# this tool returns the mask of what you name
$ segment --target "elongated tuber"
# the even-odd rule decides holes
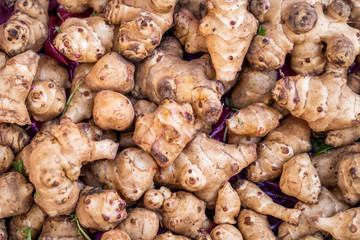
[[[237,221],[238,226],[245,240],[261,240],[265,239],[270,240],[276,240],[276,238],[274,234],[271,230],[269,223],[266,216],[257,213],[251,210],[247,209],[242,209],[238,218]]]
[[[256,159],[256,144],[244,145],[224,144],[207,136],[203,133],[199,133],[193,141],[189,143],[179,156],[170,167],[162,168],[155,176],[155,181],[160,184],[180,187],[192,192],[199,198],[203,200],[207,203],[207,207],[211,209],[215,208],[216,199],[218,194],[218,189],[231,177],[238,173]]]
[[[170,232],[166,232],[166,233],[161,234],[157,236],[156,237],[154,240],[190,240],[190,239],[184,236],[179,235],[175,235]]]
[[[326,144],[336,147],[340,147],[348,145],[356,141],[360,138],[360,124],[358,124],[352,127],[329,131],[327,134],[325,141]]]
[[[94,9],[97,13],[101,13],[105,11],[106,3],[107,5],[108,0],[58,0],[59,4],[68,12],[75,13],[81,13],[90,8]]]
[[[10,167],[14,159],[14,155],[11,149],[7,146],[0,145],[0,174],[6,172]]]
[[[47,218],[42,228],[41,234],[38,239],[41,240],[56,240],[60,239],[79,240],[85,240],[85,236],[84,238],[83,235],[79,235],[79,230],[76,221],[72,221],[72,219],[68,216],[59,216],[57,217]]]
[[[220,224],[213,229],[210,234],[212,240],[224,240],[228,239],[239,240],[243,240],[243,238],[239,230],[235,227],[229,224]]]
[[[228,132],[228,140],[227,138],[228,143],[233,144],[257,144],[261,142],[262,140],[262,138],[260,137],[253,137],[241,135],[234,134],[233,132]]]
[[[280,219],[292,225],[297,226],[299,223],[299,216],[302,211],[295,209],[286,208],[278,204],[274,203],[272,199],[258,187],[253,183],[246,180],[240,179],[235,182],[233,186],[239,195],[242,205],[261,214],[270,215]]]
[[[128,234],[123,231],[122,231],[118,229],[114,229],[106,232],[102,235],[101,240],[131,240],[131,239]]]
[[[227,182],[219,189],[215,208],[214,222],[217,224],[235,224],[236,222],[234,218],[239,214],[241,205],[240,199],[238,195],[229,182]]]

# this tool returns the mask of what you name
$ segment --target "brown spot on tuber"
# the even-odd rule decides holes
[[[289,16],[288,20],[286,22],[287,26],[295,33],[298,34],[302,34],[308,32],[313,28],[317,21],[317,14],[314,7],[310,4],[305,2],[300,2],[300,3],[293,5],[291,9],[290,8]]]
[[[320,105],[318,108],[317,106],[317,110],[319,113],[323,111],[323,109]]]
[[[289,152],[289,148],[287,147],[281,147],[281,152],[284,154],[288,154]]]
[[[355,233],[357,231],[357,227],[355,225],[351,225],[349,228],[349,230],[353,233]]]
[[[245,216],[244,223],[246,225],[251,225],[251,219],[248,215],[246,218]]]
[[[198,206],[197,209],[199,213],[202,211],[202,207],[200,206]]]

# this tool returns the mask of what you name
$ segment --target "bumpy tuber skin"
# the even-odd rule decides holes
[[[268,221],[266,216],[257,213],[251,210],[247,209],[242,209],[238,218],[237,221],[238,226],[245,240],[261,240],[265,239],[270,240],[275,240],[277,239],[271,229]]]
[[[150,240],[154,239],[157,234],[159,227],[159,216],[154,212],[150,210],[142,208],[136,208],[128,213],[128,217],[117,226],[117,228],[127,233],[131,239],[138,240]]]
[[[3,240],[7,240],[8,238],[7,230],[6,226],[5,219],[0,219],[0,239]]]
[[[82,163],[102,159],[114,159],[119,145],[110,140],[93,141],[83,136],[75,124],[71,122],[67,122],[60,125],[54,126],[50,129],[51,134],[47,133],[42,137],[35,137],[28,147],[23,151],[21,157],[23,161],[25,170],[28,174],[30,180],[34,185],[36,189],[36,194],[41,196],[33,200],[50,216],[53,216],[71,213],[74,209],[78,199],[80,190],[76,181],[79,176]],[[51,149],[51,153],[49,156],[49,149]],[[43,134],[39,131],[38,135]]]
[[[125,96],[120,93],[115,92],[108,90],[104,90],[96,94],[94,103],[93,114],[94,122],[101,128],[105,130],[109,130],[111,129],[119,131],[125,130],[131,126],[133,122],[134,116],[134,110],[132,105],[129,99]]]
[[[0,68],[2,68],[5,64],[8,59],[8,57],[4,52],[0,51]]]
[[[146,100],[138,100],[134,105],[135,118],[136,118],[142,114],[148,113],[152,113],[156,111],[157,107],[158,106],[154,103]]]
[[[341,211],[332,216],[327,218],[325,217],[313,217],[311,220],[312,225],[316,228],[330,233],[335,239],[358,240],[360,237],[359,223],[360,219],[360,208],[359,207]]]
[[[29,50],[10,59],[6,62],[4,67],[0,69],[0,85],[2,86],[0,92],[1,96],[0,103],[0,123],[15,123],[22,126],[31,123],[29,115],[25,105],[25,101],[30,89],[37,68],[39,57],[35,52]]]
[[[56,84],[50,81],[34,81],[32,85],[29,93],[26,100],[26,106],[29,112],[35,120],[40,121],[48,121],[53,119],[60,115],[64,109],[66,101],[65,89],[56,85]]]
[[[98,61],[105,53],[109,52],[112,46],[114,27],[106,22],[105,18],[97,16],[86,18],[67,18],[62,24],[60,28],[60,32],[53,41],[54,45],[59,52],[71,60],[82,63],[93,63]]]
[[[325,141],[326,144],[336,147],[340,147],[348,145],[356,141],[360,138],[360,124],[358,124],[352,127],[336,130],[330,131],[327,134]]]
[[[127,148],[118,154],[115,161],[108,161],[104,160],[95,162],[91,166],[92,171],[96,179],[100,182],[112,187],[117,190],[121,197],[127,201],[132,202],[137,201],[153,183],[153,178],[158,168],[153,158],[149,154],[138,148]]]
[[[100,141],[105,139],[109,139],[115,142],[118,142],[117,135],[115,131],[106,131],[102,129],[96,125],[91,121],[87,122],[83,122],[76,124],[80,132],[86,137],[93,141]]]
[[[195,134],[194,121],[195,119],[193,111],[190,105],[186,103],[182,104],[179,104],[172,100],[164,100],[154,113],[151,113],[140,115],[136,121],[133,139],[136,144],[145,151],[152,155],[160,167],[166,167],[171,165],[172,163],[184,148],[187,143],[193,138]]]
[[[208,50],[211,56],[212,62],[216,72],[216,79],[224,82],[234,80],[237,72],[241,70],[242,63],[251,41],[257,30],[257,21],[253,15],[247,11],[247,5],[248,1],[242,0],[226,1],[228,0],[210,0],[205,3],[208,9],[208,14],[201,21],[199,28],[200,33],[205,37],[205,42]]]
[[[223,186],[219,189],[215,209],[214,222],[217,224],[234,224],[236,223],[235,218],[239,213],[241,205],[240,199],[238,195],[229,182],[225,182]]]
[[[126,204],[124,200],[117,194],[116,190],[104,190],[100,188],[96,188],[87,186],[81,191],[79,200],[76,209],[76,213],[82,226],[88,228],[95,229],[99,231],[106,231],[110,230],[114,228],[123,220],[127,217],[126,208]]]
[[[212,239],[213,240],[224,240],[228,239],[239,240],[243,240],[243,238],[239,230],[235,227],[229,224],[222,224],[217,226],[211,231],[210,235]]]
[[[38,62],[38,66],[36,71],[35,80],[47,80],[52,82],[56,84],[56,85],[65,89],[67,89],[71,87],[71,83],[69,79],[69,75],[68,70],[64,67],[59,65],[59,63],[54,59],[50,57],[45,55],[41,55]]]
[[[89,73],[86,77],[86,85],[93,91],[110,90],[121,93],[121,94],[125,94],[132,90],[134,86],[134,76],[135,68],[133,64],[129,62],[125,59],[119,54],[115,52],[108,53],[97,62]]]
[[[226,124],[229,130],[234,133],[240,135],[244,135],[252,137],[263,137],[280,125],[279,121],[283,116],[276,110],[268,106],[263,103],[258,102],[241,109],[235,113],[228,119],[226,120]]]
[[[233,186],[239,195],[242,205],[250,209],[262,214],[266,215],[270,215],[283,220],[288,223],[295,226],[299,224],[299,215],[301,214],[301,210],[293,209],[286,208],[278,204],[274,203],[272,199],[257,186],[253,183],[246,180],[240,179],[235,182]]]
[[[174,187],[183,188],[194,193],[199,198],[203,200],[207,203],[207,208],[214,209],[218,193],[218,189],[231,177],[235,175],[251,163],[255,161],[256,157],[256,144],[245,145],[225,144],[211,138],[203,133],[199,133],[195,139],[189,143],[179,156],[170,167],[161,169],[155,176],[155,181],[162,185],[169,185]]]
[[[355,72],[357,73],[353,73],[349,74],[347,80],[347,84],[352,91],[357,94],[359,94],[360,92],[360,72]]]
[[[321,233],[317,233],[313,235],[308,235],[304,237],[299,239],[300,240],[324,240],[324,239]]]
[[[107,5],[108,0],[58,0],[59,4],[68,12],[75,13],[79,13],[83,12],[88,9],[91,8],[98,13],[101,13],[105,11],[106,3]]]
[[[42,47],[48,36],[48,11],[49,1],[45,0],[17,0],[14,7],[15,12],[8,21],[0,25],[0,49],[7,53],[10,56],[14,56],[19,54],[28,50],[32,50],[37,53]]]
[[[101,240],[131,240],[131,239],[128,234],[123,231],[122,231],[118,229],[114,229],[104,233],[101,238]]]
[[[133,140],[133,133],[135,132],[131,131],[133,132],[121,132],[119,135],[119,147],[122,149],[133,147],[137,147]],[[136,118],[136,115],[135,116]]]
[[[279,127],[270,132],[260,144],[257,150],[258,157],[256,161],[247,168],[247,178],[252,181],[256,182],[272,180],[280,176],[282,171],[282,167],[284,163],[294,156],[303,152],[307,152],[311,149],[311,145],[310,141],[311,131],[307,123],[300,119],[290,116],[282,121]]]
[[[209,55],[205,55],[198,59],[191,61],[182,60],[182,51],[179,42],[173,37],[164,38],[159,48],[154,51],[153,54],[142,62],[137,69],[136,76],[136,85],[134,91],[135,95],[150,99],[154,103],[158,104],[165,99],[173,99],[180,103],[189,102],[198,116],[205,121],[211,124],[216,123],[220,116],[222,111],[222,106],[220,99],[224,91],[224,86],[219,82],[209,80],[212,74],[212,70]]]
[[[277,79],[277,73],[274,71],[261,71],[255,70],[251,68],[245,68],[242,72],[241,78],[239,83],[237,84],[232,93],[230,102],[232,106],[240,109],[257,102],[261,102],[267,105],[271,104],[273,100],[271,93],[271,91],[274,87]]]
[[[260,142],[261,142],[262,138],[260,137],[253,137],[241,135],[237,135],[231,132],[228,132],[228,135],[227,142],[231,144],[256,144]]]
[[[184,8],[188,9],[189,10],[195,15],[197,19],[201,19],[206,16],[207,12],[206,3],[205,5],[206,0],[179,0],[180,5]]]
[[[283,240],[287,240],[298,239],[307,235],[312,235],[320,230],[314,228],[310,222],[309,222],[312,217],[328,217],[334,215],[336,212],[345,210],[349,208],[349,206],[343,202],[336,199],[334,195],[330,191],[325,188],[323,188],[319,196],[319,200],[318,204],[308,205],[299,201],[295,206],[295,208],[301,210],[301,214],[299,218],[300,221],[298,226],[296,227],[286,223],[282,223],[279,227],[278,234],[278,239]]]
[[[0,212],[0,219],[17,215],[20,215],[27,212],[30,208],[32,204],[32,193],[34,188],[21,173],[17,172],[9,172],[0,175],[0,188],[4,194],[0,194],[0,201],[1,205]]]
[[[212,240],[211,236],[203,229],[200,229],[199,232],[198,236],[193,240]]]
[[[31,229],[31,235],[32,239],[36,239],[40,232],[46,217],[46,214],[35,204],[33,204],[29,211],[24,214],[11,218],[10,222],[9,223],[9,239],[12,240],[20,240],[25,239],[24,235],[21,233],[23,232],[25,227],[30,227]]]
[[[161,234],[157,236],[156,237],[154,240],[190,240],[190,239],[184,236],[179,235],[175,235],[170,232],[166,232],[166,233]]]
[[[85,240],[84,236],[78,234],[79,230],[76,222],[75,221],[71,221],[71,218],[67,216],[59,216],[57,217],[47,218],[42,228],[42,230],[41,234],[38,239],[41,240],[58,240],[62,239],[75,240]]]
[[[318,203],[318,195],[320,194],[322,186],[321,185],[320,180],[315,168],[312,164],[311,159],[307,153],[297,155],[284,164],[282,173],[279,184],[282,192],[290,196],[293,196],[302,201],[308,204],[314,204]]]
[[[355,154],[344,154],[341,158],[340,162],[337,167],[338,176],[338,180],[337,184],[343,194],[343,198],[346,203],[354,205],[359,202],[360,198],[360,181],[359,177],[360,169],[360,154],[359,153]]]
[[[7,146],[0,145],[0,174],[6,172],[10,167],[14,159],[14,155],[11,149]]]
[[[92,64],[81,64],[75,68],[74,77],[71,88],[71,92],[74,92],[76,87],[82,82],[83,82],[78,88],[74,94],[73,97],[68,106],[68,108],[63,117],[64,118],[71,119],[74,123],[78,123],[84,120],[92,117],[93,106],[96,93],[92,92],[85,82],[85,76],[89,73],[93,66]]]
[[[119,46],[121,54],[126,58],[132,61],[139,61],[147,57],[160,43],[162,35],[172,26],[174,9],[177,2],[177,0],[112,0],[107,3],[105,17],[112,24],[120,24],[119,33]]]
[[[279,105],[289,110],[293,116],[301,118],[307,121],[311,129],[316,132],[341,129],[353,126],[359,123],[360,117],[360,96],[354,93],[346,84],[346,72],[338,72],[331,70],[319,76],[300,75],[293,77],[285,77],[277,82],[273,91],[273,96]]]

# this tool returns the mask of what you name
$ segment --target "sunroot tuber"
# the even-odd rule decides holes
[[[107,5],[108,0],[58,0],[59,4],[68,12],[75,13],[79,13],[83,12],[88,9],[91,8],[98,13],[101,13],[105,11],[106,3]]]
[[[183,8],[189,9],[196,17],[198,19],[202,19],[205,15],[206,17],[207,12],[206,3],[205,5],[206,0],[179,0],[180,4]]]
[[[154,240],[190,240],[190,239],[184,236],[179,235],[175,235],[170,232],[166,232],[166,233],[158,235],[159,236],[156,236]]]
[[[304,237],[299,239],[300,240],[324,240],[324,239],[321,233],[317,232],[319,233],[317,233],[313,235],[308,235]]]
[[[360,138],[360,124],[358,124],[352,127],[329,131],[327,134],[325,141],[326,144],[336,147],[340,147],[348,145],[356,141]]]
[[[238,195],[229,182],[225,182],[223,186],[219,189],[215,209],[214,222],[217,224],[235,224],[236,222],[234,218],[239,214],[241,205],[240,199]]]
[[[242,209],[238,218],[237,221],[238,226],[245,240],[264,240],[262,239],[271,240],[275,240],[277,239],[271,230],[269,223],[266,216],[257,213],[251,210],[247,209]]]
[[[8,238],[7,230],[5,222],[5,219],[0,219],[0,239],[5,240],[9,239]]]
[[[104,233],[101,238],[101,240],[131,240],[131,239],[128,234],[123,231],[122,231],[118,229],[114,229]]]
[[[38,239],[41,240],[56,240],[60,239],[79,240],[85,240],[85,236],[79,235],[79,230],[75,221],[72,221],[70,217],[66,216],[59,216],[57,217],[47,218],[42,228],[42,230],[41,234]]]
[[[220,224],[213,229],[210,234],[212,240],[224,240],[228,239],[237,240],[243,240],[243,238],[239,230],[235,227],[229,224]]]
[[[0,145],[0,174],[6,172],[10,167],[14,159],[14,155],[11,149],[7,146]]]
[[[269,215],[276,217],[283,220],[289,224],[297,226],[299,223],[299,215],[301,214],[301,210],[293,209],[286,208],[278,204],[274,203],[272,199],[253,183],[246,180],[240,179],[235,182],[233,186],[239,195],[242,205],[250,209],[262,214]]]
[[[228,132],[228,137],[227,142],[231,144],[258,144],[263,139],[260,137],[252,137],[241,135],[237,135],[231,132]]]

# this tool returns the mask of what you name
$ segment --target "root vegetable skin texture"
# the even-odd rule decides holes
[[[101,240],[131,240],[131,239],[128,234],[123,231],[122,231],[118,229],[114,229],[104,233],[101,238]]]
[[[346,73],[341,73],[333,71],[329,71],[319,76],[300,75],[293,77],[286,77],[278,81],[273,90],[273,96],[279,105],[289,110],[293,116],[306,120],[313,131],[318,132],[350,127],[359,123],[360,115],[360,97],[352,91],[346,84]]]
[[[245,145],[225,144],[206,136],[204,133],[199,133],[195,139],[187,145],[183,151],[170,167],[161,169],[155,176],[154,181],[162,185],[166,185],[179,188],[183,188],[194,193],[195,196],[203,200],[207,203],[207,208],[214,210],[219,188],[231,177],[235,175],[251,163],[255,161],[256,157],[256,144]]]
[[[0,222],[0,239],[5,240],[9,239],[8,238],[7,230],[6,226],[5,219],[1,219]]]
[[[101,128],[105,130],[109,130],[111,129],[119,131],[125,130],[131,126],[133,122],[134,116],[134,110],[132,105],[129,99],[125,96],[120,93],[115,92],[108,90],[104,90],[96,94],[94,103],[93,114],[94,122]]]
[[[45,0],[17,0],[14,7],[15,12],[8,21],[0,25],[0,49],[2,50],[12,57],[28,50],[32,50],[37,53],[42,47],[48,36],[48,11],[49,1]]]
[[[360,207],[344,210],[337,213],[331,217],[327,218],[321,217],[315,217],[311,219],[311,222],[315,228],[328,232],[336,239],[356,240],[360,238],[359,224],[360,220],[359,215],[360,217]]]
[[[279,183],[281,191],[289,196],[293,196],[302,201],[309,204],[316,204],[318,201],[318,195],[320,194],[322,186],[321,185],[320,180],[315,168],[312,164],[310,157],[306,154],[299,154],[292,158],[287,162],[283,166],[283,171]]]
[[[324,240],[324,239],[321,233],[319,233],[312,235],[308,235],[304,237],[299,239],[300,240]]]
[[[206,16],[207,12],[206,3],[205,5],[206,0],[179,0],[180,5],[184,8],[185,8],[189,10],[195,15],[197,19],[201,19]]]
[[[154,240],[190,240],[190,239],[184,236],[176,235],[175,235],[170,232],[166,232],[166,233],[158,235]]]
[[[42,137],[35,137],[28,147],[23,151],[22,156],[24,167],[29,176],[30,181],[34,184],[37,194],[41,196],[33,200],[50,216],[54,216],[64,214],[69,214],[73,211],[78,200],[80,190],[76,181],[79,176],[82,163],[102,159],[114,159],[119,145],[110,140],[96,141],[92,141],[83,136],[75,124],[70,121],[60,125],[54,126],[50,129],[51,134],[46,134]],[[51,148],[52,154],[48,155]],[[40,131],[37,135],[42,134]]]
[[[251,41],[257,30],[257,21],[251,13],[247,11],[247,1],[241,0],[232,1],[220,0],[211,0],[206,2],[208,13],[201,21],[199,28],[200,33],[205,37],[205,42],[213,63],[216,73],[216,79],[224,82],[234,80],[237,72],[241,70],[242,63]]]
[[[205,55],[198,59],[190,61],[182,60],[182,53],[181,46],[175,38],[171,37],[164,38],[159,48],[154,51],[152,55],[143,61],[139,66],[136,73],[136,85],[134,91],[135,95],[148,98],[153,102],[158,104],[165,99],[173,99],[180,103],[186,102],[191,104],[198,117],[210,124],[216,123],[220,116],[222,111],[222,106],[220,99],[224,91],[224,86],[219,82],[209,80],[212,74],[212,70],[209,55]]]
[[[14,159],[14,155],[12,151],[9,147],[1,145],[0,146],[0,174],[5,172],[10,168],[11,164],[12,163]]]
[[[338,147],[346,146],[356,141],[360,138],[360,124],[358,124],[352,127],[346,128],[345,128],[337,130],[329,131],[325,140],[325,143],[329,145],[333,146],[337,148]]]
[[[30,50],[9,59],[6,63],[4,67],[0,69],[0,84],[2,87],[0,93],[3,96],[0,100],[0,123],[15,123],[22,126],[31,123],[29,115],[25,105],[25,101],[30,89],[37,68],[39,56],[34,52]]]
[[[105,18],[97,16],[87,18],[67,18],[62,24],[60,28],[60,32],[53,41],[54,45],[59,52],[71,60],[82,63],[95,63],[112,48],[112,42],[114,35],[114,27],[106,22]]]
[[[273,233],[271,229],[268,221],[266,216],[259,214],[251,210],[247,209],[242,209],[238,218],[237,221],[238,226],[245,240],[261,240],[265,239],[270,240],[275,240],[277,239]]]
[[[258,157],[256,161],[247,168],[247,178],[254,182],[258,182],[272,180],[280,176],[282,171],[283,164],[294,156],[303,152],[307,152],[311,149],[311,145],[310,141],[311,131],[307,123],[303,120],[291,116],[281,121],[281,122],[279,127],[268,133],[263,142],[260,143],[257,150]]]
[[[0,68],[2,68],[5,64],[8,59],[8,55],[7,57],[6,53],[0,51]]]
[[[314,234],[320,230],[314,228],[313,224],[310,221],[311,218],[316,217],[328,217],[334,215],[336,212],[345,210],[349,208],[349,206],[343,202],[338,200],[330,191],[325,188],[323,188],[319,196],[319,200],[318,204],[308,205],[299,201],[295,206],[295,208],[301,210],[301,214],[299,218],[300,221],[298,226],[296,227],[286,223],[282,223],[279,227],[278,234],[278,239],[283,240],[287,240],[298,239],[310,235]]]
[[[186,103],[182,104],[179,104],[172,100],[165,100],[157,109],[154,113],[150,113],[141,115],[137,118],[133,139],[136,144],[145,151],[152,155],[160,167],[169,167],[186,145],[195,135],[194,120],[195,119],[193,111],[190,105]]]
[[[172,26],[174,9],[174,8],[178,0],[169,0],[165,1],[157,0],[112,0],[107,3],[105,16],[108,21],[113,24],[120,24],[118,36],[119,36],[119,46],[121,54],[126,58],[132,61],[139,61],[149,56],[152,52],[160,43],[162,35]]]
[[[263,137],[266,135],[272,130],[279,126],[279,121],[283,116],[276,110],[262,103],[255,103],[241,109],[231,116],[226,122],[228,129],[232,132],[239,135],[244,135],[252,137]]]
[[[125,94],[132,90],[134,86],[134,76],[135,68],[133,64],[129,62],[125,59],[119,54],[115,52],[110,52],[100,59],[94,66],[86,77],[86,85],[93,91],[110,90],[121,93],[121,94]]]
[[[105,10],[106,5],[108,1],[109,0],[75,0],[77,1],[71,0],[58,0],[59,4],[68,12],[73,13],[81,13],[90,8],[94,9],[97,13],[103,13]]]
[[[32,193],[34,188],[21,173],[17,172],[8,172],[0,175],[0,188],[3,192],[8,194],[2,194],[0,197],[1,208],[0,211],[0,219],[17,215],[25,214],[30,208],[32,203]]]
[[[152,113],[156,111],[157,107],[158,106],[154,103],[146,100],[138,100],[134,105],[135,118],[136,118],[142,114],[148,113]]]
[[[231,132],[228,132],[228,140],[227,138],[228,143],[233,144],[258,144],[263,139],[260,137],[253,137],[241,135],[237,135]]]
[[[223,240],[228,239],[239,240],[243,240],[243,238],[239,230],[235,227],[229,224],[222,224],[217,226],[211,231],[210,235],[212,239],[213,240]]]
[[[123,220],[127,217],[126,208],[126,204],[124,200],[117,194],[116,190],[103,190],[100,188],[96,188],[87,186],[82,190],[76,209],[76,213],[79,219],[80,223],[83,227],[88,228],[95,229],[99,231],[106,231],[110,230],[114,228]]]
[[[129,202],[136,202],[153,183],[153,178],[158,168],[157,164],[149,154],[138,148],[127,148],[118,154],[114,162],[105,160],[94,162],[91,166],[92,171],[96,179],[100,182],[113,187],[117,190],[122,198]]]
[[[128,213],[128,217],[122,222],[117,226],[117,228],[127,233],[131,239],[138,240],[150,240],[154,239],[157,234],[159,227],[159,216],[154,212],[150,210],[141,208],[136,208]]]
[[[272,199],[253,183],[247,180],[239,179],[233,186],[239,195],[241,201],[244,206],[259,213],[266,215],[270,215],[283,220],[288,223],[295,226],[299,225],[299,216],[301,213],[301,211],[297,209],[292,209],[286,208],[278,204],[274,203]]]
[[[72,240],[86,240],[83,236],[78,234],[78,229],[77,225],[75,221],[71,221],[71,218],[67,216],[59,216],[57,217],[47,218],[42,228],[42,230],[41,234],[38,239],[41,240],[57,240],[67,238],[65,239]]]
[[[46,214],[35,204],[33,204],[29,211],[24,214],[17,216],[14,217],[10,220],[9,225],[9,240],[21,240],[25,238],[23,234],[22,236],[22,230],[23,232],[25,227],[30,227],[31,229],[31,235],[32,239],[36,239],[40,232],[46,217]]]
[[[215,208],[215,212],[214,221],[217,224],[235,224],[236,222],[234,218],[239,214],[241,205],[240,199],[238,195],[229,182],[226,182],[219,190]]]

